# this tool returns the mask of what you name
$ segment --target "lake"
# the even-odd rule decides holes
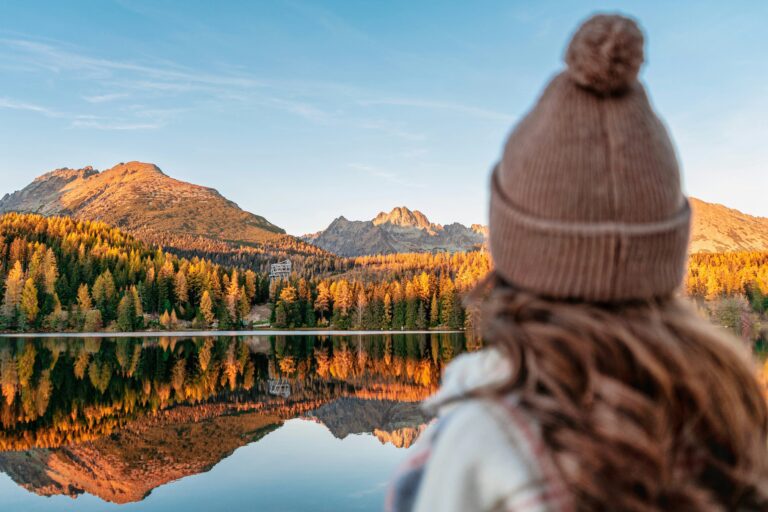
[[[437,388],[443,366],[468,347],[462,333],[377,334],[347,335],[294,334],[290,335],[93,338],[0,338],[0,508],[4,511],[266,511],[381,511],[387,481],[428,423],[418,404]]]

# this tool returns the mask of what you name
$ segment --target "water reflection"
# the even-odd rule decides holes
[[[38,495],[78,495],[85,492],[112,503],[140,502],[155,488],[189,475],[205,472],[246,444],[257,442],[295,417],[323,424],[334,437],[342,440],[353,434],[370,434],[389,446],[408,448],[417,438],[427,422],[417,404],[436,389],[443,365],[467,348],[462,334],[436,334],[424,335],[319,336],[81,339],[0,340],[0,385],[3,393],[0,408],[0,470],[26,489]]]

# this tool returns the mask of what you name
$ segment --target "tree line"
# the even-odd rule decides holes
[[[354,258],[352,270],[340,275],[324,278],[307,279],[299,276],[273,283],[270,289],[270,298],[273,305],[272,324],[278,327],[301,327],[328,326],[339,329],[377,330],[426,329],[438,327],[459,329],[471,326],[473,319],[463,306],[462,298],[489,270],[490,261],[485,252],[475,251],[463,253],[414,253]]]
[[[340,259],[321,250],[302,253],[301,263],[289,279],[269,282],[262,249],[244,248],[237,253],[245,264],[251,256],[256,267],[223,265],[199,256],[184,257],[147,244],[105,223],[13,213],[0,216],[0,330],[39,331],[127,331],[179,327],[237,329],[248,326],[253,305],[270,303],[271,323],[278,327],[303,327],[328,326],[340,329],[426,329],[432,327],[462,328],[473,322],[462,306],[462,296],[489,270],[489,261],[485,252],[423,254],[419,253]]]
[[[731,253],[702,253],[690,255],[686,283],[686,293],[690,296],[712,301],[726,297],[744,297],[756,312],[763,313],[768,309],[768,252],[735,252]]]
[[[269,243],[282,248],[279,256],[290,256],[295,270],[287,280],[269,281],[268,264],[277,258],[264,247],[242,247],[236,250],[212,241],[197,240],[186,253],[178,248],[171,252],[147,244],[105,223],[13,213],[0,216],[0,330],[96,331],[104,329],[125,331],[180,327],[238,329],[250,325],[252,307],[268,303],[271,325],[283,328],[321,327],[388,330],[442,328],[459,329],[474,325],[473,315],[464,308],[463,297],[492,268],[488,253],[482,250],[459,253],[413,253],[341,258],[284,237]],[[746,314],[764,315],[768,308],[768,252],[741,252],[690,255],[684,289],[687,295],[708,305],[709,316],[737,331],[745,331]],[[218,262],[200,255],[212,255]]]
[[[183,258],[149,246],[118,230],[100,222],[77,221],[67,217],[48,217],[12,213],[0,216],[0,329],[13,330],[95,331],[105,328],[130,331],[151,327],[173,328],[182,321],[197,327],[237,328],[246,324],[252,305],[268,300],[269,284],[265,276],[252,271],[222,266],[200,258]]]

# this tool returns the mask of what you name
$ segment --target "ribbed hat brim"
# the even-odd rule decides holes
[[[613,222],[587,223],[556,221],[534,217],[515,208],[499,188],[496,168],[492,174],[489,228],[489,245],[496,272],[511,284],[544,296],[560,299],[575,299],[594,302],[613,302],[661,297],[673,293],[681,284],[685,268],[690,226],[690,207],[686,199],[678,214],[666,220],[650,223],[619,223]]]

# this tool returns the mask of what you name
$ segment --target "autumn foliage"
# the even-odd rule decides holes
[[[175,328],[182,322],[199,327],[239,327],[244,325],[253,304],[265,302],[269,293],[268,280],[254,271],[222,266],[198,257],[187,259],[147,245],[120,231],[98,222],[77,221],[66,217],[45,217],[34,215],[7,214],[0,217],[0,329],[17,330],[63,330],[96,331],[105,328],[128,331],[151,327]]]
[[[436,389],[443,366],[467,348],[460,334],[433,333],[426,335],[252,337],[140,338],[117,339],[101,338],[0,340],[0,451],[59,446],[94,439],[109,434],[127,423],[182,404],[210,408],[220,404],[240,410],[268,410],[283,417],[294,417],[343,396],[374,400],[421,401]],[[271,395],[269,382],[284,382],[290,390],[286,397]]]

